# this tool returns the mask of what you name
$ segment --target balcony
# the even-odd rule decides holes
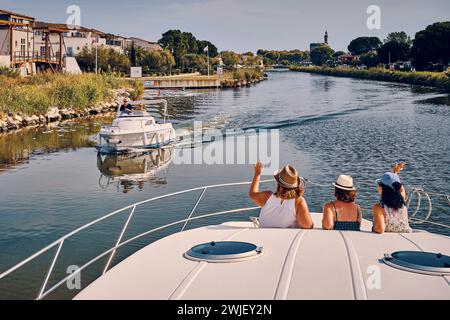
[[[47,53],[28,51],[14,51],[12,57],[12,62],[13,64],[17,64],[31,62],[49,63],[54,64],[60,64],[60,53],[58,52],[54,54],[55,53]]]

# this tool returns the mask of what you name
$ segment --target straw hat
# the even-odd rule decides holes
[[[277,170],[274,174],[275,179],[278,183],[280,185],[285,188],[289,189],[293,189],[299,187],[301,182],[300,183],[300,178],[296,169],[290,165],[286,165],[284,168]]]
[[[356,191],[356,189],[354,186],[352,177],[347,175],[340,175],[337,180],[336,183],[333,183],[333,186],[339,189],[345,190],[348,191]]]

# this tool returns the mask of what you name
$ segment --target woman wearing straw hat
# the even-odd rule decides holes
[[[341,175],[334,184],[335,190],[335,200],[324,205],[322,225],[323,229],[328,230],[341,230],[360,231],[362,216],[362,211],[359,205],[355,204],[355,200],[357,195],[357,191],[353,184],[353,179],[351,176]]]
[[[259,226],[263,228],[298,228],[311,229],[314,227],[312,219],[310,215],[306,201],[302,196],[304,192],[304,185],[298,174],[297,170],[288,164],[282,169],[277,171],[274,176],[277,182],[277,188],[275,193],[268,191],[259,192],[259,185],[263,167],[262,162],[257,162],[255,166],[255,172],[252,184],[250,188],[249,196],[255,204],[262,207],[259,218]]]

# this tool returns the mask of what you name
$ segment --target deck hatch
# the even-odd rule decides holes
[[[403,270],[417,273],[442,276],[443,275],[450,275],[450,257],[439,253],[424,252],[418,251],[401,251],[390,254],[385,254],[383,261],[388,265]]]
[[[185,255],[186,258],[197,261],[218,262],[235,262],[258,257],[262,252],[263,249],[251,243],[232,241],[226,241],[214,242],[197,245],[191,248]]]

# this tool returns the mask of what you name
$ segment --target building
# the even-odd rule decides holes
[[[345,65],[346,64],[350,64],[354,63],[354,62],[359,60],[359,57],[351,54],[352,53],[346,53],[337,57],[337,59],[340,63]]]
[[[325,32],[324,38],[324,42],[322,43],[310,43],[310,52],[311,52],[316,49],[322,46],[329,46],[328,42],[328,38],[329,38],[327,30]]]
[[[131,37],[127,39],[132,42],[138,47],[146,49],[151,51],[156,50],[162,50],[162,48],[158,43],[152,42],[138,38],[134,37]]]
[[[42,30],[47,28],[63,30],[63,42],[65,49],[66,56],[73,57],[78,54],[86,47],[89,49],[96,46],[97,41],[99,45],[106,45],[106,34],[97,30],[86,28],[81,26],[77,26],[73,28],[69,28],[66,24],[42,22],[36,22],[35,25],[36,45],[43,50],[45,37],[41,37]],[[53,52],[58,51],[56,37],[52,35],[49,42]]]
[[[74,57],[80,53],[85,47],[90,50],[98,46],[104,46],[122,54],[126,53],[128,48],[134,42],[135,46],[151,50],[163,50],[159,44],[138,38],[128,38],[118,35],[107,33],[91,28],[79,26],[71,27],[65,24],[36,21],[34,17],[0,9],[0,66],[19,69],[22,75],[30,75],[42,70],[49,69],[60,72],[70,72],[77,73],[81,72]]]
[[[0,9],[0,66],[13,67],[18,67],[32,60],[33,46],[33,27],[35,18],[21,14]]]
[[[118,52],[119,53],[124,54],[129,46],[131,46],[131,44],[132,40],[125,37],[119,35],[109,34],[105,34],[104,37],[106,42],[106,46]]]

